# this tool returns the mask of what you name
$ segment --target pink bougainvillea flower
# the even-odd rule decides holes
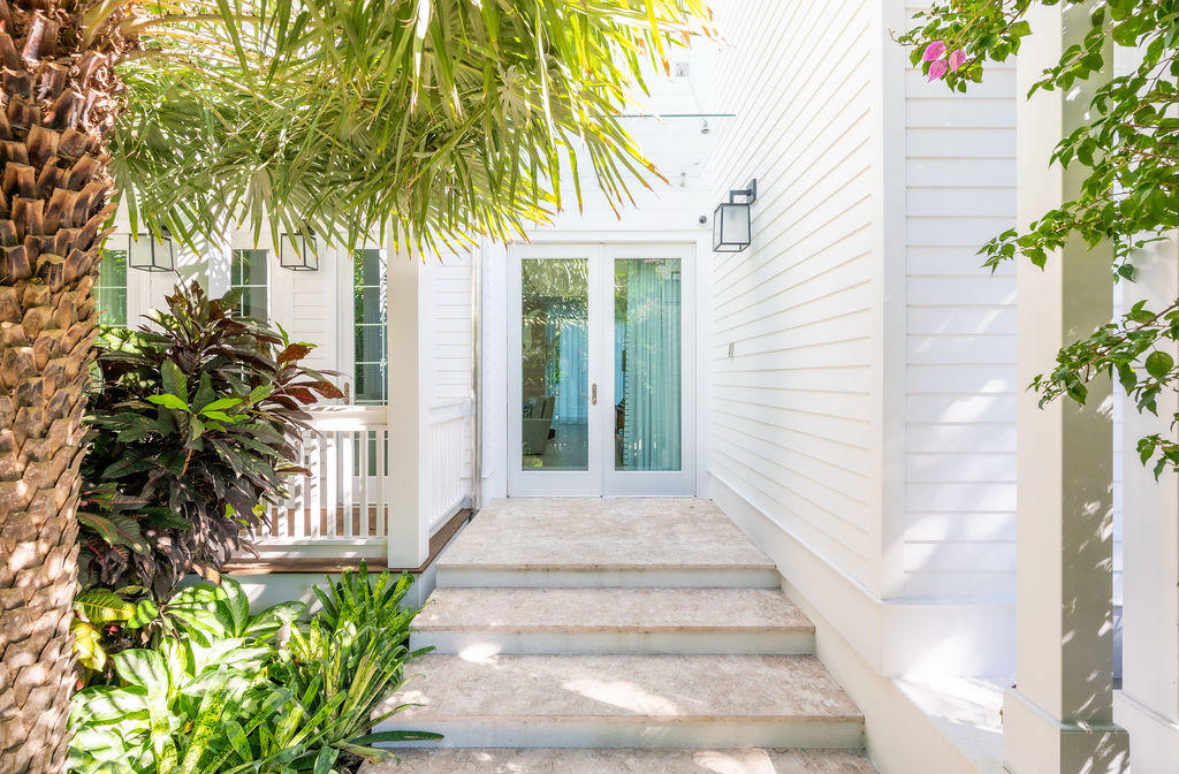
[[[944,42],[940,41],[935,41],[928,45],[923,55],[924,61],[933,61],[939,59],[944,53],[946,48]]]
[[[946,61],[942,60],[938,60],[931,63],[928,75],[928,81],[932,82],[932,81],[940,79],[946,74],[948,67]]]
[[[956,72],[965,62],[967,57],[965,51],[961,49],[957,49],[949,55],[948,59],[949,71]]]

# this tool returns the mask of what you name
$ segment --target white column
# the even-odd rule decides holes
[[[227,218],[221,228],[220,233],[210,236],[207,242],[202,245],[201,255],[204,261],[206,288],[210,296],[215,298],[223,295],[231,289],[232,247],[233,229]]]
[[[1128,736],[1112,722],[1112,432],[1109,380],[1096,380],[1084,408],[1062,398],[1040,409],[1036,393],[1022,392],[1018,402],[1017,684],[1004,697],[1004,763],[1013,774],[1109,774],[1128,771]],[[1106,245],[1092,251],[1073,241],[1041,271],[1022,258],[1018,267],[1018,382],[1026,386],[1038,374],[1052,369],[1058,348],[1089,334],[1112,316],[1111,251]],[[1085,118],[1092,92],[1103,78],[1099,75],[1067,92],[1043,92],[1020,104],[1017,123],[1018,213],[1021,227],[1053,207],[1074,197],[1084,173],[1079,164],[1065,172],[1048,162],[1054,145]],[[1087,6],[1036,6],[1028,15],[1035,34],[1020,51],[1018,92],[1025,95],[1044,70],[1090,29]]]
[[[430,367],[429,327],[422,318],[428,311],[428,273],[419,256],[410,257],[396,252],[390,244],[387,256],[389,375],[388,415],[390,428],[388,566],[394,568],[414,568],[424,563],[428,557],[430,496],[431,492],[430,438],[427,422],[430,391],[429,377]]]
[[[1156,482],[1151,467],[1140,465],[1136,448],[1137,438],[1155,433],[1176,436],[1170,422],[1179,407],[1179,395],[1167,390],[1158,396],[1158,415],[1140,414],[1130,401],[1124,405],[1123,570],[1122,691],[1115,695],[1115,718],[1132,736],[1131,760],[1134,774],[1173,774],[1179,767],[1179,477],[1167,471]],[[1155,243],[1135,258],[1139,281],[1125,284],[1125,307],[1145,298],[1147,307],[1158,312],[1179,298],[1179,249],[1173,236],[1165,242]],[[1165,349],[1179,359],[1179,348],[1172,343]]]

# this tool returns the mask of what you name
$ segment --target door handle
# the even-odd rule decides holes
[[[598,387],[596,383],[593,383],[591,387],[591,401],[592,405],[597,405],[598,399],[597,395],[598,393]]]

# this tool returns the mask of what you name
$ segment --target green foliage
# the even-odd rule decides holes
[[[412,585],[412,576],[404,574],[394,583],[387,572],[381,574],[374,582],[370,580],[366,563],[362,560],[358,571],[344,570],[339,581],[328,585],[327,590],[317,586],[314,591],[321,604],[320,618],[333,629],[341,629],[348,625],[358,627],[367,622],[398,632],[398,644],[404,644],[408,641],[409,623],[417,612],[405,610],[402,602]]]
[[[364,570],[348,582],[350,616],[335,627],[320,615],[303,628],[291,622],[304,611],[301,603],[286,603],[250,616],[242,588],[228,578],[221,587],[205,584],[185,588],[164,603],[143,629],[152,631],[143,646],[111,655],[112,670],[106,684],[94,684],[78,693],[72,704],[70,770],[78,774],[281,774],[355,771],[361,762],[389,756],[374,744],[401,739],[433,739],[439,736],[425,733],[371,734],[376,707],[403,681],[405,662],[414,655],[407,651],[408,628],[416,610],[393,615],[388,607],[394,595],[399,601],[411,582],[405,577],[396,583],[384,572],[366,592],[357,585],[370,583]],[[86,604],[104,609],[115,604],[104,590],[90,596]],[[276,636],[284,625],[290,625],[290,641],[280,644]]]
[[[1179,225],[1179,120],[1174,109],[1179,100],[1179,9],[1173,0],[1115,0],[1094,4],[1065,0],[1043,0],[1044,5],[1062,5],[1065,13],[1079,14],[1088,31],[1077,44],[1070,45],[1032,88],[1029,97],[1041,90],[1069,92],[1081,83],[1111,70],[1115,47],[1123,47],[1137,65],[1127,73],[1109,79],[1095,88],[1085,123],[1057,144],[1052,161],[1066,168],[1079,166],[1085,171],[1079,196],[1032,222],[1026,231],[1008,230],[993,239],[980,251],[991,268],[1022,254],[1040,268],[1071,239],[1078,239],[1091,248],[1106,243],[1114,249],[1113,281],[1136,279],[1135,260],[1145,247]],[[1060,351],[1055,371],[1038,377],[1033,384],[1045,401],[1062,396],[1084,403],[1091,379],[1113,375],[1120,380],[1140,411],[1157,412],[1156,395],[1179,384],[1171,353],[1179,339],[1179,301],[1154,312],[1141,303],[1085,339]],[[912,62],[921,62],[928,45],[941,41],[947,50],[964,50],[964,65],[943,75],[946,86],[964,92],[969,82],[981,81],[986,63],[1003,61],[1018,52],[1022,39],[1033,32],[1025,17],[1033,0],[966,0],[937,4],[921,15],[924,25],[899,38],[913,47]],[[1144,464],[1153,460],[1156,475],[1167,469],[1179,469],[1179,443],[1155,434],[1141,439],[1137,447]],[[923,63],[927,74],[935,62]]]
[[[257,322],[233,316],[234,297],[211,301],[195,282],[166,297],[168,307],[138,331],[114,331],[98,352],[98,376],[90,400],[91,443],[83,466],[84,490],[80,515],[83,583],[116,589],[131,583],[158,599],[164,598],[181,578],[194,569],[213,578],[234,550],[249,546],[243,534],[260,523],[263,504],[277,502],[284,495],[283,476],[299,472],[297,436],[309,427],[306,407],[322,397],[340,397],[339,391],[321,375],[298,364],[312,347],[291,341]]]
[[[248,598],[238,582],[231,578],[223,578],[221,585],[202,583],[183,588],[166,601],[159,604],[145,597],[135,602],[128,600],[142,591],[137,587],[127,587],[116,592],[100,587],[84,590],[75,597],[73,630],[75,634],[75,650],[84,669],[84,682],[103,681],[112,677],[108,667],[112,655],[127,649],[146,646],[162,637],[184,637],[206,647],[217,641],[233,638],[268,641],[283,627],[303,614],[305,606],[298,602],[283,603],[250,616]]]
[[[392,2],[377,0],[337,3],[244,0],[214,4],[180,1],[168,5],[169,16],[135,22],[145,54],[125,59],[119,68],[127,84],[127,112],[116,127],[112,145],[114,174],[133,214],[179,234],[214,233],[224,218],[247,219],[257,234],[268,220],[275,232],[308,226],[349,248],[363,235],[392,231],[407,247],[468,239],[481,233],[505,237],[581,198],[579,168],[591,168],[612,202],[625,202],[628,183],[658,176],[621,124],[631,93],[644,89],[641,68],[646,62],[667,71],[669,47],[684,44],[709,16],[702,0],[535,0]],[[574,198],[561,188],[564,176],[573,181]]]

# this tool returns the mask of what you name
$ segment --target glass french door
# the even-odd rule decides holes
[[[688,495],[695,489],[694,383],[684,376],[693,373],[692,245],[613,244],[523,245],[510,250],[512,308],[509,314],[509,495],[519,496]]]

